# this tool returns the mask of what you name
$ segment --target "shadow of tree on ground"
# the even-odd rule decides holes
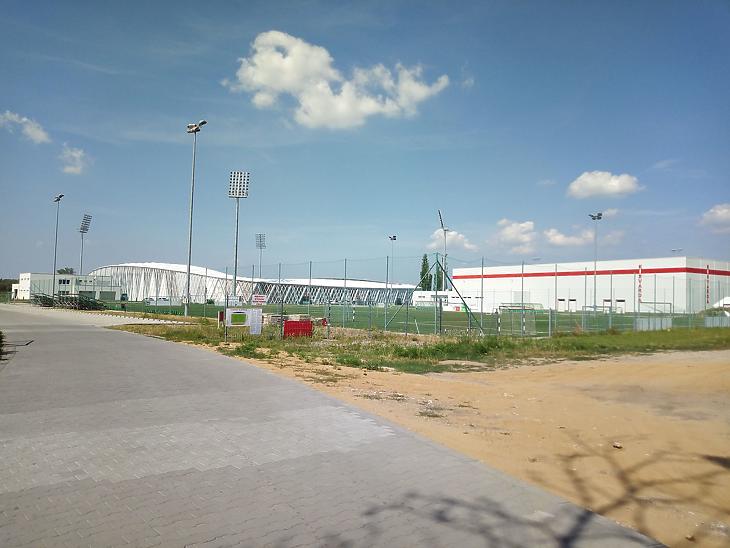
[[[663,536],[663,541],[673,546],[687,541],[686,534],[693,542],[703,540],[712,535],[723,535],[723,521],[727,521],[730,516],[730,509],[712,500],[714,495],[720,493],[730,476],[730,458],[661,450],[632,463],[624,463],[626,456],[611,446],[595,447],[574,436],[570,436],[577,448],[575,452],[561,457],[560,462],[562,472],[576,494],[580,505],[604,516],[610,516],[618,509],[633,508],[632,523],[637,530],[650,537]],[[647,519],[649,513],[659,509],[674,511],[680,508],[699,508],[708,513],[710,521],[692,531],[687,531],[677,538],[667,539],[666,532],[653,530]],[[566,493],[566,486],[547,479],[536,473],[530,473],[531,481],[553,492]],[[599,481],[595,473],[595,469],[602,469],[613,481],[610,487],[605,487],[605,481]],[[588,459],[597,459],[602,464],[580,467]],[[683,470],[699,468],[699,472],[677,473]],[[703,460],[716,466],[699,466]],[[671,475],[662,471],[671,470]],[[730,546],[730,536],[726,539]]]

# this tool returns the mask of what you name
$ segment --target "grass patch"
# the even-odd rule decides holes
[[[332,339],[325,339],[321,331],[313,338],[295,338],[282,340],[278,338],[278,328],[267,326],[261,336],[255,337],[240,331],[236,334],[236,346],[221,348],[221,352],[234,356],[273,360],[282,355],[293,356],[306,362],[376,370],[390,368],[400,372],[419,374],[436,372],[486,370],[502,365],[541,361],[545,362],[568,359],[577,360],[593,359],[597,357],[631,353],[647,353],[674,350],[714,350],[730,348],[730,329],[703,329],[644,332],[608,332],[601,334],[572,334],[539,339],[503,337],[455,338],[430,339],[361,334],[351,335],[334,330]],[[194,324],[138,325],[118,326],[114,328],[158,337],[168,340],[218,346],[223,342],[223,332],[215,323],[204,320]],[[447,364],[439,362],[466,360],[469,365]]]
[[[336,356],[335,360],[337,364],[352,367],[360,367],[364,365],[360,357],[352,354],[342,354]]]

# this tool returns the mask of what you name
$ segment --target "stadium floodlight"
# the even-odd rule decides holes
[[[444,225],[443,218],[440,209],[438,209],[438,214],[441,227],[443,232],[444,242],[444,248],[442,270],[443,270],[442,275],[443,289],[445,292],[447,288],[446,277],[446,269],[447,247],[447,233],[451,230]]]
[[[236,296],[237,274],[237,257],[238,247],[239,225],[239,206],[240,198],[248,198],[250,178],[250,173],[242,171],[230,171],[228,197],[236,199],[235,228],[234,261],[233,287],[232,294],[235,299]]]
[[[196,150],[197,146],[197,134],[202,126],[208,123],[206,120],[200,120],[197,124],[193,123],[187,124],[187,133],[192,133],[194,138],[193,145],[192,165],[191,186],[190,194],[189,217],[188,252],[186,284],[186,288],[184,306],[184,314],[187,318],[189,314],[190,288],[191,255],[192,249],[193,215],[195,176]]]
[[[266,247],[266,233],[255,233],[255,243],[256,247],[259,251],[259,278],[263,277],[262,276],[261,267],[262,269],[262,252]]]
[[[594,214],[589,214],[589,216],[594,222],[594,297],[593,301],[594,314],[597,310],[597,288],[596,284],[597,280],[597,233],[598,221],[602,220],[603,216],[603,212],[597,212]]]
[[[57,259],[58,226],[59,220],[60,201],[64,196],[64,194],[59,194],[54,197],[53,201],[57,206],[56,216],[55,231],[54,254],[53,265],[52,290],[51,292],[52,298],[55,297],[56,289],[56,281]]]
[[[79,274],[83,276],[83,261],[84,239],[84,235],[88,233],[92,219],[92,215],[88,214],[84,214],[80,226],[78,230],[81,236],[81,242],[80,263]]]

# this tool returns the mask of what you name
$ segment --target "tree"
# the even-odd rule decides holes
[[[419,285],[423,291],[427,291],[431,289],[433,276],[429,271],[430,267],[427,254],[424,254],[422,260],[420,275],[419,280]]]
[[[63,274],[70,275],[74,274],[74,268],[70,267],[64,267],[57,270],[57,274]]]

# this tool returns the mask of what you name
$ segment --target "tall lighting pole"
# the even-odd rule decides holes
[[[391,257],[390,264],[391,274],[390,279],[391,289],[393,284],[394,274],[394,268],[395,264],[394,259],[394,243],[397,239],[397,235],[389,235],[388,237],[390,241],[391,245]]]
[[[594,222],[594,303],[593,301],[594,315],[597,311],[597,288],[596,284],[597,278],[597,231],[598,223],[603,217],[603,212],[598,212],[594,214],[589,214],[589,216]]]
[[[197,123],[191,123],[187,125],[187,133],[192,133],[194,138],[193,146],[192,165],[191,188],[190,194],[189,217],[188,259],[187,266],[186,289],[184,307],[184,314],[187,318],[189,314],[190,288],[191,255],[192,249],[193,215],[195,176],[196,150],[197,140],[197,135],[203,125],[207,124],[207,120],[201,120]]]
[[[263,277],[262,276],[262,253],[266,246],[266,233],[256,233],[255,236],[255,241],[256,247],[259,251],[259,278]]]
[[[56,272],[57,268],[56,264],[57,258],[57,250],[58,230],[59,216],[60,202],[64,195],[65,194],[60,194],[54,197],[53,202],[57,204],[55,231],[54,256],[53,266],[52,297],[55,297],[56,289]]]
[[[240,198],[247,198],[249,189],[250,177],[250,173],[241,171],[232,171],[230,174],[228,196],[236,200],[235,231],[234,260],[233,293],[234,300],[236,296],[237,274],[237,264],[239,225],[239,206]]]
[[[439,208],[438,212],[441,228],[443,232],[444,242],[444,250],[442,264],[442,288],[445,292],[447,288],[446,274],[447,244],[447,233],[451,230],[447,227],[445,227],[440,209]]]
[[[78,230],[81,236],[81,242],[80,263],[79,274],[83,276],[83,260],[84,240],[84,236],[89,230],[92,218],[92,215],[88,214],[84,214],[82,219],[81,224]]]

